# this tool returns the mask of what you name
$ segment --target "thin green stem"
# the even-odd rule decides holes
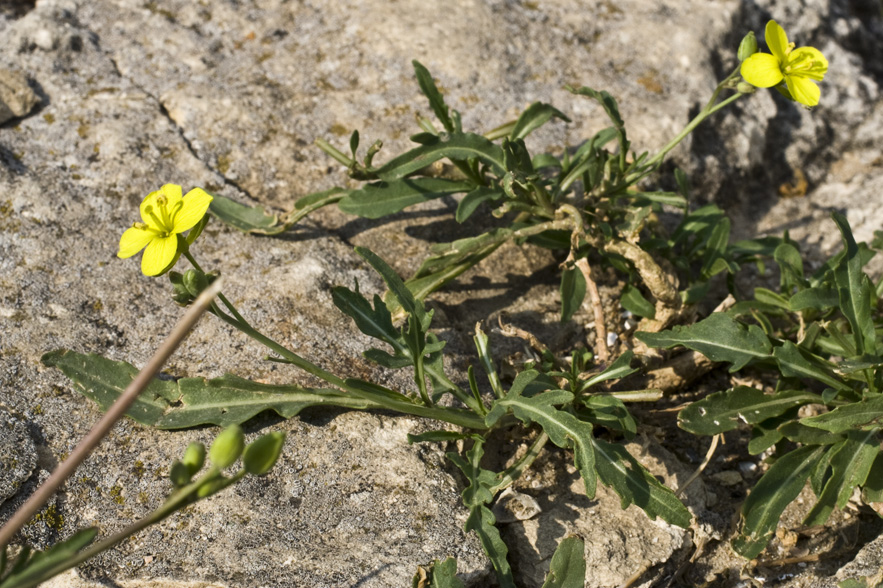
[[[744,95],[738,92],[718,104],[717,100],[722,90],[729,87],[729,83],[739,75],[739,67],[717,86],[710,99],[700,113],[689,122],[685,128],[642,166],[642,170],[651,170],[660,163],[667,153],[677,145],[703,121],[709,116]],[[631,184],[641,178],[645,173],[639,170],[627,176],[627,184]]]
[[[323,151],[336,160],[346,166],[349,167],[356,163],[355,161],[334,147],[329,143],[321,138],[317,138],[314,143]]]
[[[345,381],[305,359],[258,331],[246,322],[242,322],[217,309],[214,314],[243,333],[272,350],[285,360],[306,372],[342,389],[347,389]]]
[[[539,455],[549,439],[548,433],[542,431],[528,449],[526,453],[511,466],[499,474],[497,483],[488,489],[494,495],[508,487],[513,483],[529,468]]]

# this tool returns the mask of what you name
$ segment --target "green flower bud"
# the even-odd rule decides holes
[[[196,297],[208,286],[209,282],[207,276],[203,272],[193,269],[188,269],[183,276],[183,284],[187,290],[192,296]]]
[[[263,436],[253,442],[246,447],[243,456],[243,464],[245,469],[249,474],[256,475],[262,475],[268,472],[276,462],[281,454],[282,449],[285,438],[285,432],[274,432]]]
[[[209,451],[209,456],[212,463],[221,469],[228,467],[234,463],[243,452],[244,442],[244,435],[242,429],[237,425],[233,425],[221,432],[215,440]]]
[[[744,61],[749,57],[757,52],[758,48],[755,32],[751,31],[743,37],[737,52],[737,57],[740,62]]]
[[[190,477],[201,470],[204,464],[206,452],[204,445],[201,443],[191,443],[187,448],[182,459],[183,465],[187,466]]]
[[[195,297],[188,290],[183,281],[183,276],[180,272],[170,271],[168,275],[173,288],[172,298],[179,306],[187,306],[194,301]]]
[[[754,93],[757,89],[756,87],[744,81],[741,81],[737,84],[736,89],[740,94],[749,94]]]
[[[170,479],[175,487],[178,488],[185,486],[190,482],[192,474],[190,472],[188,467],[181,462],[176,460],[171,466],[169,474]]]

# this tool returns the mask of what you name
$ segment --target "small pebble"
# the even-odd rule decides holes
[[[758,467],[756,463],[749,461],[742,461],[738,463],[738,468],[742,475],[747,477],[752,476],[757,472]]]
[[[731,470],[727,470],[711,474],[708,478],[713,481],[726,486],[733,486],[742,482],[743,479],[741,475],[738,471]]]

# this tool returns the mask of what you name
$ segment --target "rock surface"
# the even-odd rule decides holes
[[[364,144],[383,139],[379,161],[408,147],[415,113],[430,112],[414,83],[410,61],[417,58],[434,74],[468,129],[485,131],[513,118],[533,100],[549,101],[573,119],[531,136],[532,146],[559,152],[608,125],[599,106],[562,89],[565,84],[605,89],[617,98],[632,141],[639,150],[655,150],[680,130],[734,65],[734,50],[746,30],[761,31],[768,17],[782,22],[792,39],[823,50],[831,64],[819,107],[808,113],[772,92],[760,91],[701,127],[670,155],[691,176],[697,201],[714,200],[729,211],[741,236],[788,231],[818,259],[840,246],[829,210],[845,211],[859,239],[868,240],[883,223],[882,101],[883,23],[873,0],[567,1],[457,0],[435,3],[414,0],[323,3],[276,0],[42,0],[0,13],[0,65],[23,72],[41,103],[25,117],[0,125],[0,403],[26,418],[47,470],[70,451],[101,413],[57,372],[41,367],[40,355],[57,347],[97,353],[143,366],[181,312],[168,301],[165,282],[140,276],[136,261],[115,258],[119,234],[133,222],[142,197],[165,182],[205,187],[243,202],[288,209],[300,195],[346,183],[340,167],[311,144],[322,137],[343,148],[352,129],[360,129]],[[59,585],[110,581],[117,585],[382,587],[407,585],[417,565],[453,555],[472,586],[486,586],[488,567],[475,537],[462,533],[461,479],[444,464],[441,447],[406,445],[405,436],[429,425],[388,415],[319,411],[286,422],[263,416],[248,423],[249,434],[286,429],[290,438],[278,469],[169,519],[84,566]],[[328,208],[279,240],[252,238],[211,223],[195,252],[204,265],[224,272],[227,293],[254,324],[327,368],[350,375],[382,377],[360,355],[366,341],[331,305],[330,287],[358,280],[366,292],[380,292],[380,284],[350,246],[374,247],[404,275],[414,271],[432,241],[470,234],[452,220],[450,207],[439,201],[380,222],[357,220]],[[113,533],[158,505],[167,491],[165,472],[191,440],[210,441],[213,428],[162,433],[125,420],[68,484],[57,506],[64,518],[43,529],[60,537],[91,523]],[[436,301],[441,330],[462,369],[475,321],[514,307],[518,316],[556,329],[554,260],[542,252],[512,247],[477,269]],[[261,361],[265,350],[219,323],[205,318],[166,368],[168,375],[216,377],[227,371],[266,382],[313,382],[283,366]],[[647,545],[625,541],[616,559],[592,556],[597,576],[618,583],[626,560],[632,573],[644,563]],[[660,533],[676,565],[689,555],[679,538],[626,510],[631,528]],[[721,586],[736,586],[740,562],[723,545],[713,567]],[[551,532],[533,557],[546,558],[567,527],[544,509]],[[612,517],[611,527],[590,527],[599,544],[615,540],[622,518]],[[521,578],[524,587],[537,586],[541,573],[530,559]],[[821,582],[810,565],[797,571],[803,585]],[[535,273],[550,278],[539,286],[524,279]]]

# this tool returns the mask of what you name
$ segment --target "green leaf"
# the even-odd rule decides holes
[[[570,403],[575,399],[572,393],[562,390],[552,390],[540,393],[531,397],[524,397],[522,393],[528,385],[540,376],[539,371],[527,370],[518,374],[512,386],[505,396],[495,401],[485,420],[488,427],[492,426],[505,414],[510,411],[524,423],[538,423],[558,447],[574,449],[575,465],[580,472],[584,482],[587,496],[593,498],[596,488],[596,481],[594,473],[594,454],[592,450],[592,424],[581,421],[571,413],[555,408]]]
[[[519,116],[510,135],[510,139],[515,140],[522,139],[554,117],[565,121],[570,122],[569,118],[551,105],[539,102],[534,102]]]
[[[404,346],[400,341],[400,334],[393,324],[391,315],[386,305],[378,295],[374,295],[374,303],[373,307],[359,291],[357,283],[355,291],[341,286],[332,288],[332,299],[335,306],[348,316],[352,318],[361,332],[371,337],[384,341],[390,345],[399,353],[404,350]]]
[[[804,446],[788,453],[777,460],[757,483],[743,504],[742,511],[743,525],[741,535],[732,541],[733,547],[739,554],[748,559],[752,559],[761,553],[772,537],[783,511],[798,495],[803,488],[816,463],[826,452],[828,446]]]
[[[78,531],[69,538],[54,545],[46,551],[33,553],[26,562],[18,561],[13,569],[11,574],[0,582],[0,588],[31,588],[61,573],[70,567],[69,561],[82,549],[92,543],[98,533],[98,529],[93,527]],[[28,557],[28,552],[26,547],[19,556]],[[6,545],[1,549],[6,552]]]
[[[636,288],[630,284],[625,285],[620,302],[623,308],[631,312],[635,315],[652,319],[655,318],[655,306],[644,297],[638,288]]]
[[[209,206],[209,211],[217,218],[226,224],[244,232],[251,233],[267,234],[271,235],[280,233],[285,230],[284,225],[280,225],[278,215],[269,213],[261,206],[246,206],[224,196],[212,194],[213,199]]]
[[[141,424],[164,429],[178,429],[207,424],[226,426],[242,423],[265,410],[273,410],[284,418],[289,418],[312,406],[335,406],[354,409],[377,408],[381,406],[331,389],[314,389],[291,385],[277,386],[257,383],[228,374],[216,379],[190,378],[173,381],[154,379],[126,414]],[[97,403],[105,411],[122,393],[139,371],[127,362],[115,362],[94,354],[85,355],[66,350],[57,350],[42,356],[44,365],[60,369],[73,383],[80,392]]]
[[[450,557],[443,561],[435,560],[430,570],[431,576],[431,582],[428,588],[465,588],[463,582],[456,577],[457,567],[457,563],[454,558]]]
[[[366,184],[362,189],[352,191],[338,202],[340,211],[366,218],[375,219],[398,212],[409,206],[448,195],[471,191],[475,187],[471,182],[450,180],[442,178],[426,177],[428,178],[407,178]]]
[[[717,273],[712,271],[713,266],[716,270],[719,264],[714,263],[721,259],[725,259],[730,231],[730,222],[728,218],[724,217],[716,222],[706,243],[704,259],[700,272],[702,276],[709,277]]]
[[[381,180],[388,181],[402,178],[420,170],[429,165],[443,158],[465,160],[471,158],[476,158],[493,167],[498,174],[504,175],[503,153],[500,147],[480,135],[469,133],[458,133],[434,138],[428,143],[415,148],[393,159],[374,171]]]
[[[883,452],[879,452],[876,457],[869,473],[862,491],[864,499],[866,503],[883,503]]]
[[[494,497],[489,488],[496,483],[496,474],[479,466],[483,453],[483,440],[476,442],[466,454],[468,459],[464,459],[458,454],[450,452],[445,455],[465,474],[469,484],[461,494],[464,504],[470,512],[465,525],[465,531],[475,531],[494,568],[496,576],[501,588],[515,588],[512,572],[506,558],[508,551],[495,524],[495,517],[485,505],[491,502]]]
[[[610,119],[613,123],[619,139],[620,147],[620,156],[623,163],[625,155],[629,152],[630,143],[627,139],[623,121],[620,115],[616,100],[606,91],[598,91],[584,86],[578,89],[575,89],[568,86],[566,89],[575,94],[588,96],[598,101],[602,106]]]
[[[635,337],[652,347],[670,348],[677,346],[683,346],[701,353],[713,361],[731,362],[730,372],[735,372],[754,359],[764,359],[770,356],[771,343],[761,329],[755,325],[744,326],[724,313],[713,313],[707,318],[692,325],[678,326],[671,330],[658,333],[636,332]]]
[[[800,423],[835,433],[841,433],[856,429],[868,431],[883,427],[883,395],[864,399],[862,401],[840,406],[829,412],[816,416],[802,419]]]
[[[813,287],[799,291],[792,296],[789,301],[789,306],[792,311],[799,311],[809,309],[823,310],[839,306],[839,295],[838,291],[832,288],[824,287]]]
[[[591,377],[585,381],[583,388],[588,388],[601,382],[613,379],[621,379],[639,370],[629,367],[634,356],[633,352],[629,350],[620,355],[616,360],[601,372]]]
[[[481,204],[489,200],[494,201],[498,200],[504,196],[500,190],[486,187],[478,187],[465,195],[458,204],[455,217],[458,223],[462,223],[470,217]]]
[[[842,435],[828,432],[821,429],[807,426],[796,420],[793,420],[780,426],[778,429],[780,433],[791,441],[805,445],[830,445],[838,442],[843,439]]]
[[[875,353],[876,338],[872,316],[872,298],[876,304],[873,285],[862,270],[864,263],[859,249],[853,237],[847,219],[841,214],[833,211],[832,216],[841,233],[845,249],[845,256],[834,270],[834,276],[839,292],[841,310],[851,325],[858,353]]]
[[[448,133],[453,133],[455,129],[447,106],[441,93],[438,89],[428,69],[416,60],[412,62],[420,89],[424,95],[428,98],[431,108]]]
[[[880,439],[878,438],[879,428],[866,431],[851,431],[844,440],[830,448],[832,455],[830,462],[832,471],[818,500],[804,520],[804,524],[811,526],[825,524],[834,508],[843,508],[851,496],[855,487],[863,485],[879,452]]]
[[[549,573],[546,578],[542,588],[584,588],[586,580],[585,546],[583,540],[577,537],[568,537],[561,541],[552,557]]]
[[[663,485],[648,471],[622,446],[597,439],[592,439],[595,457],[595,469],[602,482],[612,488],[621,497],[621,507],[624,509],[633,503],[642,509],[652,519],[658,517],[671,524],[685,528],[689,526],[692,518],[691,514],[670,489]]]
[[[590,395],[582,400],[582,404],[589,410],[579,412],[579,416],[596,425],[623,432],[629,440],[637,433],[636,423],[623,402],[617,397],[609,395]]]
[[[140,371],[129,363],[113,361],[96,354],[82,354],[67,350],[56,350],[44,354],[40,360],[45,366],[58,368],[72,381],[78,391],[97,403],[102,411],[107,411]],[[161,380],[155,378],[139,396],[125,414],[131,418],[142,424],[152,425],[161,419],[171,403],[177,401],[180,395],[177,382]]]
[[[787,377],[798,377],[812,378],[836,389],[847,391],[852,389],[841,380],[834,376],[828,364],[822,359],[800,350],[793,342],[785,340],[782,346],[774,349],[773,354],[783,375]]]
[[[563,271],[560,285],[561,309],[561,314],[560,323],[565,323],[571,319],[573,315],[581,306],[586,294],[586,284],[585,277],[579,269],[574,267]]]
[[[821,403],[821,397],[801,390],[784,390],[768,395],[762,390],[745,386],[740,387],[712,394],[701,400],[693,403],[681,411],[678,416],[678,425],[685,430],[698,435],[713,435],[737,428],[740,421],[749,424],[761,423],[767,419],[781,415],[792,408],[812,403]]]

